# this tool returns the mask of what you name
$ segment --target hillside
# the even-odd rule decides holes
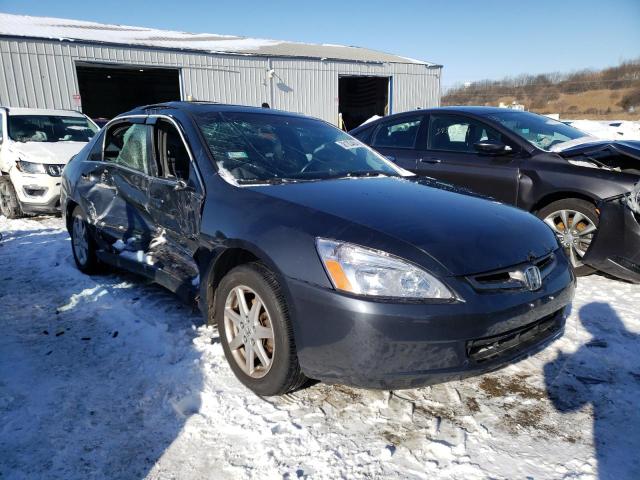
[[[621,119],[631,119],[636,120],[640,118],[640,59],[624,62],[617,66],[597,71],[587,70],[565,74],[557,73],[534,75],[527,75],[499,80],[484,80],[451,88],[442,96],[442,105],[498,105],[502,102],[506,104],[516,103],[524,105],[526,109],[539,113],[559,113],[562,118]]]

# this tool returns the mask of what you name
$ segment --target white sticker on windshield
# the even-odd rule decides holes
[[[248,157],[247,153],[244,151],[231,151],[227,152],[227,154],[230,159],[247,159]]]
[[[346,140],[341,140],[334,142],[337,144],[342,147],[346,149],[350,149],[357,148],[361,146],[360,142],[354,139],[344,139]]]

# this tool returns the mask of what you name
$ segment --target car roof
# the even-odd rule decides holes
[[[308,118],[304,115],[297,113],[268,108],[242,105],[226,104],[212,102],[184,101],[174,101],[170,102],[142,106],[120,115],[142,114],[146,114],[153,110],[164,109],[174,109],[185,112],[190,113],[219,112],[240,113],[252,113],[276,115],[301,117],[302,118]]]
[[[4,107],[0,107],[8,112],[9,116],[16,115],[37,115],[60,116],[64,116],[81,117],[85,116],[81,112],[73,110],[55,109],[40,109],[17,107],[6,107],[2,106]]]
[[[501,112],[509,111],[511,109],[500,108],[502,107],[480,106],[445,106],[447,107],[442,107],[427,109],[424,111],[438,111],[453,112],[470,113],[478,115],[482,115],[494,113]]]
[[[402,112],[382,117],[373,121],[363,124],[350,131],[353,132],[362,130],[371,126],[377,125],[382,122],[395,118],[396,116],[416,114],[443,113],[458,113],[475,115],[480,116],[489,115],[494,113],[515,112],[519,112],[519,110],[507,109],[507,108],[484,106],[447,106],[445,107],[439,107],[424,109],[419,109]]]

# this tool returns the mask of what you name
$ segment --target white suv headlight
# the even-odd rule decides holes
[[[321,238],[316,238],[317,249],[326,271],[334,287],[339,290],[362,295],[384,297],[437,299],[452,299],[453,295],[447,287],[432,275],[408,262],[384,252],[359,246],[354,244]]]
[[[24,173],[33,174],[44,174],[46,173],[44,164],[31,162],[24,161],[19,159],[16,164],[18,170]]]

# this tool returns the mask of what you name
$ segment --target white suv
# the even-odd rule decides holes
[[[67,162],[84,147],[99,129],[87,116],[75,111],[0,107],[0,213],[9,218],[16,218],[28,213],[55,213],[59,211],[60,184],[62,171]]]

